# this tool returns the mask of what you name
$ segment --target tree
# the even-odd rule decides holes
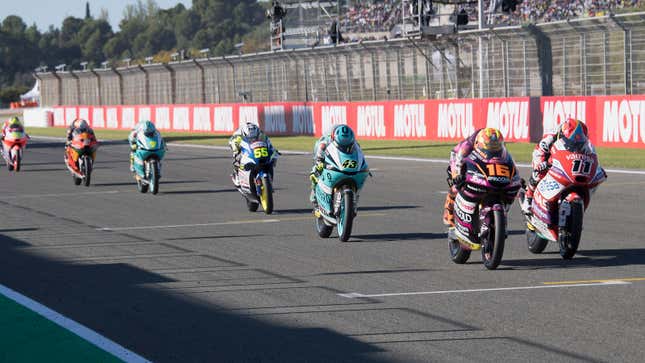
[[[18,16],[14,15],[10,15],[3,20],[1,30],[6,33],[13,35],[21,36],[26,30],[26,25],[22,19]]]
[[[85,13],[85,20],[88,20],[92,18],[90,11],[90,7],[89,2],[86,2]]]

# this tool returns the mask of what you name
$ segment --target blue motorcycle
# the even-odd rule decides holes
[[[265,214],[271,214],[274,208],[273,193],[272,182],[273,184],[273,172],[279,153],[271,144],[261,140],[255,141],[242,140],[240,144],[241,151],[240,160],[240,165],[237,171],[237,179],[239,182],[238,190],[246,200],[248,211],[255,212],[261,204]]]
[[[325,168],[317,178],[314,192],[315,198],[315,207],[314,211],[316,231],[321,238],[328,238],[331,234],[336,225],[340,241],[346,242],[350,238],[354,219],[357,214],[359,192],[370,172],[360,147],[356,145],[347,153],[340,150],[331,142],[327,147],[325,157]]]
[[[146,193],[149,189],[152,194],[157,194],[159,190],[159,182],[161,175],[161,163],[166,151],[166,147],[162,137],[159,133],[155,133],[151,138],[142,133],[136,136],[137,149],[134,151],[133,160],[134,176],[137,183],[137,189],[142,193]]]

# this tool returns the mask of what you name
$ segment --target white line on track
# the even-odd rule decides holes
[[[52,322],[73,333],[92,344],[120,359],[126,362],[150,362],[150,361],[92,330],[27,297],[3,285],[0,285],[0,293],[11,300],[40,315]]]
[[[468,293],[487,292],[502,291],[525,290],[539,289],[558,288],[585,287],[600,286],[623,285],[629,285],[631,282],[616,280],[593,283],[567,284],[553,285],[522,286],[518,287],[505,287],[499,288],[477,289],[454,290],[432,291],[413,292],[391,293],[374,294],[348,293],[338,294],[339,296],[347,298],[363,298],[382,297],[403,296],[426,295],[456,294],[461,293]]]
[[[31,194],[15,195],[3,197],[2,199],[30,198],[53,197],[77,196],[82,195],[90,195],[111,194],[115,194],[120,192],[116,190],[110,190],[112,191],[107,191],[85,192],[69,193],[47,194]]]
[[[102,231],[114,231],[135,230],[158,229],[184,228],[191,227],[211,226],[230,225],[246,224],[257,223],[276,223],[282,221],[278,219],[263,219],[261,220],[250,220],[236,221],[218,222],[208,223],[186,224],[168,225],[146,226],[117,227],[109,227],[97,228],[97,230]]]

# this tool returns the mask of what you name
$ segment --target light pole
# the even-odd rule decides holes
[[[484,29],[483,25],[484,19],[484,9],[483,0],[478,0],[478,18],[479,22],[478,27],[479,31],[478,38],[478,54],[479,76],[479,98],[483,98],[483,92],[484,88],[483,84],[484,80],[483,59],[483,51],[482,30]]]

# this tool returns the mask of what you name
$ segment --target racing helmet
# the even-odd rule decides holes
[[[355,138],[353,130],[348,126],[343,124],[341,125],[337,125],[332,129],[331,136],[332,141],[341,151],[346,152],[350,151],[355,142]]]
[[[582,122],[573,118],[569,118],[560,125],[557,134],[557,139],[562,139],[566,148],[569,150],[577,151],[583,149],[586,144],[588,140],[588,130],[586,125]]]
[[[146,137],[153,137],[156,131],[156,128],[153,122],[148,120],[144,120],[141,126],[141,129]]]
[[[89,124],[86,120],[82,119],[78,119],[75,121],[78,121],[78,126],[75,128],[81,132],[88,132],[90,128]]]
[[[476,136],[474,145],[474,149],[484,156],[488,159],[501,156],[504,148],[503,136],[499,130],[495,128],[485,128],[480,130]]]
[[[11,127],[17,127],[22,126],[22,124],[20,120],[17,116],[12,116],[8,121],[8,125]]]
[[[255,124],[250,122],[247,122],[246,124],[242,126],[241,133],[245,138],[252,139],[257,139],[260,133],[259,127]]]

